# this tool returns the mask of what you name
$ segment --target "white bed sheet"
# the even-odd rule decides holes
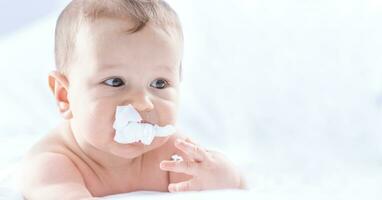
[[[161,193],[146,191],[112,195],[101,199],[121,200],[134,199],[213,199],[234,199],[281,200],[297,200],[301,199],[350,200],[366,199],[371,200],[380,200],[382,193],[380,189],[382,177],[382,172],[378,166],[372,167],[369,165],[358,165],[354,163],[336,163],[337,170],[315,170],[310,173],[291,170],[284,171],[278,166],[283,164],[287,165],[287,162],[281,163],[276,162],[270,167],[257,167],[255,162],[249,162],[239,166],[248,182],[248,190],[223,190],[196,192],[178,193]],[[14,164],[0,171],[0,200],[22,200],[22,196],[18,188],[18,179],[17,175],[20,167],[18,164]]]

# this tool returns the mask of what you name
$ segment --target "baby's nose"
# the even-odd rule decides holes
[[[144,91],[139,91],[141,92],[137,92],[132,95],[131,102],[130,102],[137,111],[141,112],[145,112],[153,110],[154,106],[150,98]]]

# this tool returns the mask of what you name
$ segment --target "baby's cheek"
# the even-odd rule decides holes
[[[157,103],[157,113],[159,117],[159,121],[160,125],[176,124],[177,112],[178,107],[177,106],[177,102],[171,101],[161,101]]]
[[[94,118],[93,122],[98,129],[97,133],[107,137],[108,138],[113,138],[114,134],[113,124],[114,122],[115,116],[115,111],[116,105],[110,102],[105,101],[101,101],[96,104],[94,111]]]
[[[99,101],[97,102],[91,102],[86,106],[83,107],[84,112],[82,112],[81,119],[82,120],[78,120],[83,124],[78,125],[82,128],[82,133],[88,142],[96,146],[105,145],[112,140],[114,134],[114,130],[112,126],[113,122],[113,113],[114,115],[113,108],[107,102]]]

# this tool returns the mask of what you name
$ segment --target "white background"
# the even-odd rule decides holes
[[[248,172],[248,180],[260,191],[279,192],[283,194],[298,194],[314,191],[340,196],[350,195],[356,199],[357,194],[367,199],[377,199],[382,197],[378,190],[382,183],[382,0],[212,0],[188,0],[182,1],[170,0],[183,22],[185,38],[184,75],[180,123],[185,132],[206,146],[221,149]],[[14,1],[0,1],[0,168],[18,161],[28,148],[56,124],[59,118],[47,85],[47,73],[54,69],[53,54],[54,24],[59,12],[68,1],[61,0],[35,1],[20,0]]]

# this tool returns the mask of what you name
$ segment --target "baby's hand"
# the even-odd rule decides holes
[[[239,172],[234,168],[233,164],[226,159],[221,153],[206,150],[199,146],[191,142],[178,139],[175,143],[176,147],[188,156],[182,161],[161,161],[160,168],[167,171],[187,174],[193,176],[190,180],[183,182],[170,184],[168,188],[170,192],[197,191],[197,190],[216,189],[239,188],[244,188],[244,184]]]

